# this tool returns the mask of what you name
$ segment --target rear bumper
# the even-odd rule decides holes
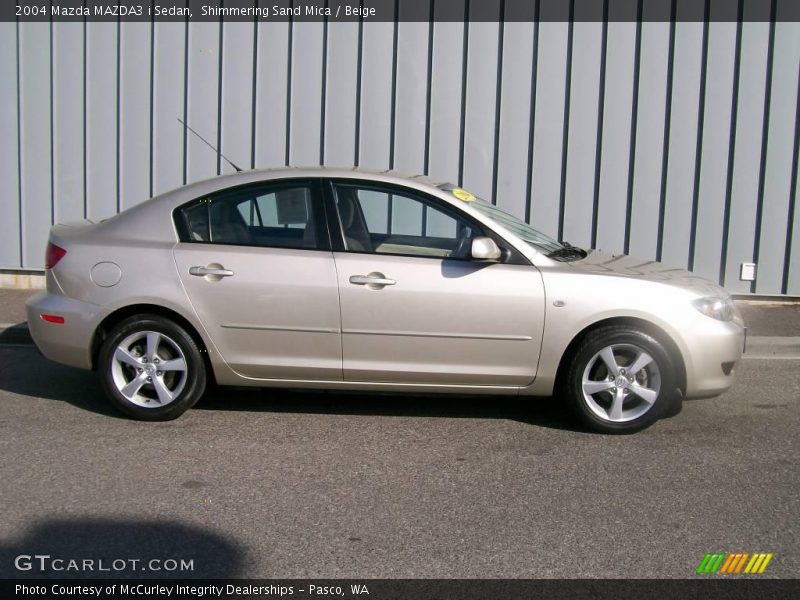
[[[707,323],[692,336],[686,363],[687,377],[686,397],[690,398],[714,396],[725,391],[733,384],[736,366],[742,357],[745,341],[746,330],[740,322],[716,322],[709,319]]]
[[[92,369],[91,348],[92,337],[98,325],[105,316],[106,311],[103,307],[44,292],[40,292],[27,300],[26,306],[28,325],[32,337],[37,347],[46,358],[70,366],[83,369]],[[60,316],[64,319],[63,323],[46,322],[42,318],[43,314]]]

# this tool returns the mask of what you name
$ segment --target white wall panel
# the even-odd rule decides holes
[[[636,24],[629,22],[613,22],[608,24],[608,39],[606,61],[606,74],[600,173],[597,222],[597,247],[607,252],[619,254],[624,250],[625,224],[629,178],[629,162],[631,142],[631,119],[635,62]]]
[[[463,180],[464,186],[477,195],[489,201],[496,201],[492,196],[497,89],[499,36],[500,28],[498,23],[481,22],[470,24],[468,55],[466,77],[466,112],[464,121]]]
[[[521,218],[525,217],[527,179],[528,173],[528,138],[530,114],[532,66],[534,38],[534,24],[529,23],[506,23],[504,28],[503,73],[500,108],[500,127],[498,157],[497,188],[497,206]]]
[[[462,52],[464,32],[464,25],[460,23],[446,22],[438,22],[434,24],[433,62],[431,88],[430,131],[429,151],[430,155],[429,173],[437,178],[454,183],[458,183],[462,84]]]
[[[539,25],[536,110],[536,124],[534,136],[531,211],[531,224],[551,236],[557,236],[558,230],[563,142],[567,55],[568,23],[548,22]]]
[[[322,41],[323,23],[298,22],[294,24],[292,40],[292,72],[290,96],[291,100],[290,161],[291,166],[306,166],[319,164],[320,148],[322,85]]]
[[[176,188],[183,183],[184,134],[190,135],[176,119],[184,120],[186,39],[186,24],[177,22],[155,23],[153,90],[153,193],[158,194]]]
[[[118,209],[118,172],[117,168],[118,116],[117,106],[118,90],[118,24],[105,22],[101,23],[87,23],[87,59],[86,70],[87,120],[85,133],[87,141],[86,178],[87,210],[88,218],[96,221],[114,215]]]
[[[221,105],[222,113],[221,149],[224,155],[241,169],[250,168],[252,151],[253,93],[254,27],[253,23],[241,22],[224,23],[223,36],[222,101]],[[233,167],[223,160],[221,167],[223,173],[235,172]]]
[[[727,265],[724,282],[727,288],[734,292],[750,292],[750,283],[738,281],[740,262],[751,262],[753,257],[754,229],[758,196],[766,74],[769,34],[769,23],[744,23],[742,31],[742,43],[735,148],[730,206],[729,241],[727,251]]]
[[[327,166],[350,166],[354,165],[357,85],[359,23],[342,23],[328,27],[327,68],[325,99],[325,144],[324,161]]]
[[[737,23],[711,21],[707,31],[706,77],[703,81],[703,22],[677,21],[670,52],[670,22],[642,22],[610,22],[603,45],[603,23],[582,21],[583,10],[599,12],[604,4],[577,3],[571,38],[569,22],[519,22],[514,15],[531,14],[537,5],[520,0],[470,1],[472,15],[505,14],[505,22],[338,22],[217,22],[0,24],[0,174],[5,192],[0,201],[0,268],[41,268],[43,246],[52,220],[101,219],[158,193],[232,169],[209,148],[176,122],[181,117],[243,168],[325,164],[430,173],[436,179],[458,183],[521,217],[530,205],[530,219],[537,228],[579,244],[617,253],[627,249],[644,260],[655,260],[660,240],[663,261],[724,283],[730,291],[749,293],[751,284],[738,281],[739,263],[757,260],[759,277],[752,290],[763,294],[800,293],[800,214],[793,163],[797,148],[798,64],[800,60],[800,23],[775,24],[768,120],[764,122],[771,24],[747,21],[741,28],[741,52],[737,62]],[[413,9],[443,14],[443,4],[430,0],[398,1],[400,17]],[[404,206],[396,204],[392,224],[402,228]],[[610,15],[620,11],[624,0],[608,0]],[[644,0],[645,17],[656,8],[656,0]],[[678,14],[695,6],[683,0],[677,3]],[[550,3],[546,10],[567,10],[568,5]],[[696,197],[696,228],[692,229],[693,202]],[[712,20],[720,4],[711,0]],[[793,200],[795,223],[788,223]],[[600,74],[605,50],[605,80]]]
[[[398,50],[396,91],[394,168],[403,172],[420,173],[424,171],[425,140],[427,105],[428,73],[428,49],[429,23],[401,22],[398,26]]]
[[[758,261],[759,267],[756,292],[768,293],[782,287],[783,267],[786,245],[787,227],[786,216],[789,211],[791,188],[793,149],[795,143],[793,127],[789,126],[795,119],[797,105],[794,97],[798,88],[798,66],[800,62],[800,23],[776,23],[768,137],[760,243]]]
[[[671,265],[685,268],[688,264],[691,229],[691,218],[696,156],[702,49],[703,23],[678,22],[675,27],[675,46],[669,146],[666,179],[662,261]]]
[[[22,216],[22,266],[28,268],[41,265],[44,249],[52,219],[53,204],[52,197],[51,122],[50,35],[52,26],[48,23],[20,23],[20,116],[21,155],[20,159]]]
[[[732,104],[731,99],[734,77],[736,33],[736,23],[709,23],[708,58],[704,120],[703,146],[701,155],[694,271],[715,281],[719,278],[723,234],[723,217],[725,209]]]
[[[368,22],[363,25],[360,119],[358,164],[366,168],[385,169],[389,168],[391,113],[393,43],[393,24],[384,22]]]
[[[83,51],[84,37],[84,25],[80,23],[53,23],[53,136],[54,218],[56,222],[80,220],[84,218],[84,101],[83,73],[84,61]]]
[[[569,129],[566,171],[563,238],[576,245],[590,247],[594,191],[598,128],[600,61],[602,50],[602,23],[590,22],[579,22],[574,24],[570,97]]]
[[[256,148],[255,166],[260,168],[282,166],[288,162],[288,157],[286,152],[287,126],[289,32],[292,25],[288,23],[272,22],[259,22],[258,31],[257,72],[255,124]]]
[[[188,125],[213,145],[217,145],[220,102],[219,86],[220,64],[220,23],[210,22],[191,22],[189,28],[187,105]],[[194,135],[187,135],[186,173],[188,183],[208,178],[218,174],[218,157],[216,153]]]
[[[19,158],[17,64],[17,31],[18,27],[17,23],[2,22],[0,26],[0,78],[4,83],[0,88],[0,165],[0,179],[3,183],[3,193],[0,197],[0,207],[3,217],[0,221],[0,268],[8,268],[21,267],[22,262],[20,236],[21,230],[21,222],[19,188]]]
[[[635,164],[629,252],[646,259],[655,258],[658,232],[658,219],[663,159],[663,149],[669,45],[669,23],[649,23],[642,24],[641,54],[636,142]]]
[[[120,206],[122,210],[150,198],[150,105],[151,83],[151,23],[128,23],[121,31],[120,84],[119,96],[120,118],[120,158],[119,168],[120,172]]]

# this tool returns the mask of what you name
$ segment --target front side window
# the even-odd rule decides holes
[[[318,249],[326,247],[328,242],[322,243],[322,213],[315,187],[310,184],[291,184],[281,183],[216,194],[179,209],[177,216],[177,222],[182,241],[267,247]]]
[[[427,199],[407,192],[370,186],[340,183],[335,185],[335,201],[346,250],[356,252],[449,258],[469,258],[472,239],[481,234],[472,223],[453,212],[443,209]]]

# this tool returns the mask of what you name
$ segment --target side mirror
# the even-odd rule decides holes
[[[495,262],[500,261],[502,255],[502,251],[493,239],[489,237],[477,237],[472,240],[471,253],[471,259],[479,261]]]

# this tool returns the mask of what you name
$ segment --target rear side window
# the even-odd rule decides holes
[[[175,215],[181,240],[185,242],[284,248],[328,249],[329,245],[324,226],[321,203],[316,184],[310,182],[290,183],[283,182],[270,185],[262,185],[232,192],[222,192],[196,201],[179,209]]]

